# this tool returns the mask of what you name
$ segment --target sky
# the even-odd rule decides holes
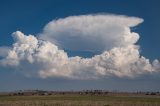
[[[87,0],[83,1],[67,0],[41,0],[37,1],[30,0],[26,1],[22,0],[16,0],[12,1],[6,0],[1,0],[0,3],[0,69],[0,91],[8,91],[24,89],[62,90],[72,90],[95,89],[117,90],[124,91],[160,91],[160,85],[159,83],[160,79],[160,65],[159,61],[160,57],[160,41],[159,43],[160,14],[158,10],[160,9],[160,0],[123,0],[119,1],[113,0]]]

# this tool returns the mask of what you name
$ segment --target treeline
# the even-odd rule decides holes
[[[115,91],[99,90],[90,90],[74,91],[52,91],[36,90],[19,90],[17,91],[4,93],[0,93],[0,95],[4,95],[15,96],[32,96],[36,95],[35,96],[37,95],[41,96],[54,95],[63,95],[70,94],[85,95],[115,95],[119,96],[117,95],[124,96],[134,96],[141,95],[139,96],[144,95],[155,95],[160,96],[160,92],[125,92]]]

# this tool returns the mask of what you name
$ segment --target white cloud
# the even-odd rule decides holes
[[[22,32],[18,31],[13,33],[12,35],[15,41],[12,48],[8,52],[7,56],[0,60],[0,65],[4,67],[10,67],[18,71],[23,73],[28,76],[39,76],[43,78],[52,77],[62,77],[74,79],[85,79],[106,77],[110,76],[125,77],[130,77],[132,78],[139,75],[158,71],[160,68],[160,64],[158,60],[155,60],[152,65],[149,60],[142,56],[140,56],[139,50],[139,46],[135,44],[139,38],[138,34],[130,31],[130,27],[134,27],[144,20],[139,18],[133,17],[122,16],[110,15],[89,15],[85,16],[74,16],[62,19],[52,21],[44,28],[44,32],[37,38],[32,35],[25,36]],[[60,49],[61,47],[69,49],[84,50],[100,50],[104,52],[91,58],[82,58],[78,56],[74,57],[68,57],[67,53]],[[87,47],[87,43],[92,44]],[[46,40],[39,40],[44,39]]]
[[[153,64],[154,71],[155,70],[156,70],[160,72],[160,63],[157,59],[155,60],[154,60],[152,64]]]
[[[143,19],[135,17],[130,17],[118,15],[84,15],[80,16],[72,16],[62,19],[54,20],[48,23],[45,27],[43,33],[39,36],[40,38],[51,42],[59,46],[60,47],[71,50],[87,50],[100,51],[109,50],[113,48],[114,47],[121,47],[128,46],[128,45],[136,43],[139,38],[139,36],[137,33],[133,32],[130,31],[130,27],[133,27],[143,22]]]

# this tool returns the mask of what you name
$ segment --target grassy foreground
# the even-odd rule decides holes
[[[160,106],[160,97],[154,96],[139,97],[123,96],[106,96],[86,95],[54,95],[50,96],[0,96],[0,106]]]

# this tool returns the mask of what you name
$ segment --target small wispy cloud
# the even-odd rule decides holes
[[[6,57],[8,53],[8,52],[11,48],[6,46],[2,46],[1,48],[0,46],[0,55],[1,59],[2,57]]]

